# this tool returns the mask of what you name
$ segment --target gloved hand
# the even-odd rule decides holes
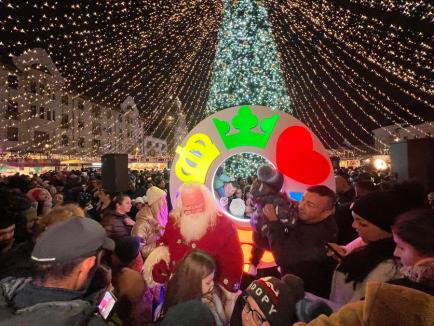
[[[168,266],[166,262],[165,261],[161,259],[160,261],[153,266],[152,273],[153,280],[158,283],[162,284],[166,283],[169,279],[170,275],[170,271]]]

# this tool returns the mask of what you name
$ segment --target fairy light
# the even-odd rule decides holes
[[[94,137],[91,126],[101,122],[101,128],[112,129],[112,147],[101,150],[115,152],[128,147],[143,134],[154,134],[157,130],[165,137],[173,137],[175,129],[163,123],[173,112],[162,110],[169,99],[179,97],[187,123],[191,127],[205,117],[214,65],[219,64],[218,33],[229,29],[224,18],[224,1],[194,0],[165,1],[161,0],[136,2],[130,0],[118,1],[66,2],[58,1],[36,2],[28,0],[2,0],[0,4],[0,33],[5,36],[0,43],[0,52],[18,55],[37,47],[44,48],[65,80],[65,84],[52,86],[58,93],[54,102],[48,89],[45,94],[31,94],[27,88],[20,94],[6,88],[3,92],[4,99],[18,102],[18,116],[9,116],[0,128],[4,136],[8,127],[17,127],[31,123],[31,105],[48,108],[59,104],[56,119],[60,121],[62,112],[70,116],[71,129],[60,129],[50,137],[50,152],[58,150],[93,155],[99,152],[96,148],[89,153],[77,146],[80,136],[89,144]],[[293,113],[314,130],[331,151],[343,142],[355,151],[370,148],[367,139],[372,136],[370,126],[379,126],[386,120],[403,127],[406,133],[426,134],[414,122],[429,122],[434,103],[434,87],[431,74],[434,63],[434,51],[430,32],[434,18],[434,5],[427,1],[359,0],[339,1],[325,0],[321,4],[298,0],[278,2],[272,1],[229,1],[238,5],[256,5],[268,12],[282,84],[290,96]],[[109,119],[96,118],[86,110],[98,103],[103,111],[118,107],[129,94],[133,97],[141,116],[135,126],[142,130],[128,131],[124,116],[121,124],[116,113]],[[21,140],[16,142],[20,155],[24,155],[27,148],[36,149],[37,143],[30,139]],[[26,68],[23,73],[39,84],[49,85],[43,75]],[[34,129],[42,131],[55,126],[57,122],[42,120]],[[62,93],[70,93],[71,105],[63,106],[60,99]],[[86,99],[85,111],[76,110],[76,100],[80,98]],[[123,143],[115,137],[120,126],[125,130]],[[70,147],[62,146],[62,136],[68,136]],[[77,127],[78,119],[86,119],[84,127]],[[247,83],[247,78],[238,84],[240,88]],[[176,115],[173,124],[179,123]]]

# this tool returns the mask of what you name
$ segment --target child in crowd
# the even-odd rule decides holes
[[[235,194],[234,194],[229,206],[229,212],[233,215],[239,218],[243,218],[245,213],[245,202],[242,197],[243,197],[242,189],[238,188],[235,190]]]
[[[287,274],[280,280],[274,277],[264,277],[254,281],[250,284],[242,295],[237,299],[230,323],[231,326],[254,326],[258,325],[267,326],[291,325],[296,319],[296,303],[303,298],[304,291],[302,279],[293,275]]]
[[[199,250],[193,250],[180,261],[176,267],[173,275],[169,281],[167,287],[167,291],[162,311],[164,320],[164,316],[172,307],[190,300],[198,299],[208,306],[214,317],[216,326],[227,325],[231,311],[225,307],[220,295],[221,289],[218,287],[214,287],[214,277],[216,270],[216,265],[213,258],[203,251]]]
[[[338,311],[330,316],[322,315],[308,323],[298,323],[293,326],[305,326],[348,325],[357,326],[368,325],[433,325],[434,297],[434,212],[429,209],[407,211],[398,216],[392,227],[393,238],[396,244],[394,255],[399,258],[402,265],[401,271],[403,278],[390,281],[386,283],[376,282],[369,282],[366,287],[364,300],[353,302],[344,306]]]
[[[153,298],[151,292],[146,285],[140,273],[143,262],[140,252],[140,237],[124,237],[117,241],[115,250],[111,257],[112,279],[112,283],[115,289],[115,294],[118,299],[116,310],[117,314],[125,325],[149,325],[152,321],[152,302]]]
[[[434,211],[430,209],[424,209],[422,210],[415,210],[407,212],[399,216],[392,227],[393,238],[396,244],[394,255],[400,259],[400,262],[403,266],[400,271],[404,278],[390,281],[390,283],[405,286],[434,295]]]

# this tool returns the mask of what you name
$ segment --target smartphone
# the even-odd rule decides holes
[[[111,313],[115,305],[117,300],[113,293],[112,292],[107,290],[104,295],[98,306],[98,309],[101,316],[106,320],[107,320]]]
[[[325,242],[324,245],[327,250],[329,250],[334,253],[334,255],[340,259],[344,258],[343,257],[340,253],[331,246],[330,247],[329,243]]]

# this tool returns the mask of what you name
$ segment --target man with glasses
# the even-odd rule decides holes
[[[336,242],[337,236],[337,227],[333,215],[336,196],[332,190],[323,185],[318,185],[307,188],[298,206],[298,220],[296,225],[292,228],[285,227],[278,218],[273,206],[268,203],[264,208],[264,215],[267,217],[268,233],[267,237],[275,260],[280,269],[281,275],[290,274],[294,274],[302,278],[304,282],[306,291],[311,292],[319,296],[328,297],[330,289],[331,277],[335,264],[333,260],[326,255],[326,251],[325,244],[329,242]]]
[[[89,286],[97,269],[103,250],[113,250],[115,245],[113,241],[107,237],[105,231],[100,224],[88,218],[82,218],[76,217],[48,228],[37,241],[31,255],[35,271],[32,278],[6,278],[0,281],[0,324],[11,325],[86,325],[90,323],[94,325],[105,325],[104,319],[96,315],[98,302],[105,290],[91,291]]]

